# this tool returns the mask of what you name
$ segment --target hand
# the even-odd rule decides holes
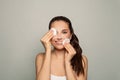
[[[45,50],[51,50],[51,42],[50,41],[53,36],[53,32],[54,31],[50,30],[41,38],[41,41],[43,44],[45,48]]]
[[[70,62],[70,61],[72,58],[76,53],[75,49],[73,47],[70,43],[65,43],[64,46],[66,50],[65,57],[65,61]]]

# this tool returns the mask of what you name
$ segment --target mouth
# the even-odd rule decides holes
[[[55,41],[55,44],[58,45],[62,45],[62,41]]]

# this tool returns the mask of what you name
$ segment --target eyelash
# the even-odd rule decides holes
[[[61,33],[66,34],[68,32],[63,32]]]

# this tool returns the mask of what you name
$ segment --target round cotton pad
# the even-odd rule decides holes
[[[55,28],[51,28],[52,31],[53,29],[53,35],[56,35],[57,33],[57,32]]]
[[[70,39],[67,38],[63,40],[62,44],[64,45],[65,41],[66,43],[70,43]]]

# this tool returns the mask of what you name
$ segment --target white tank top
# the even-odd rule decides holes
[[[66,80],[66,76],[60,76],[52,75],[51,73],[51,80]]]

